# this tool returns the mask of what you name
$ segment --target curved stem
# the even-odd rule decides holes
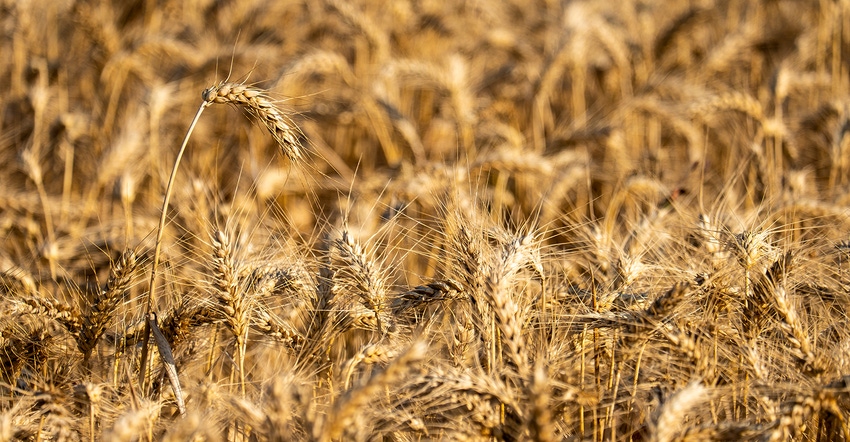
[[[160,220],[158,226],[148,291],[146,305],[146,318],[150,318],[153,313],[154,297],[156,285],[155,284],[160,257],[165,223],[167,218],[167,211],[173,186],[179,165],[187,145],[192,132],[203,111],[210,103],[205,100],[201,104],[189,127],[176,157],[166,189],[163,201]],[[142,350],[139,374],[139,378],[140,385],[145,391],[145,381],[147,377],[148,348],[149,338],[151,332],[149,323],[147,320],[142,342]]]

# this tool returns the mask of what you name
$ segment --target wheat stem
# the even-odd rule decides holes
[[[146,299],[146,318],[152,318],[154,313],[155,285],[161,250],[163,233],[167,215],[167,209],[178,168],[192,132],[205,108],[210,105],[209,101],[204,100],[199,107],[187,131],[177,155],[167,184],[157,231],[154,254],[151,270],[151,274],[149,282],[149,289]],[[149,323],[146,321],[145,331],[143,332],[142,351],[139,374],[140,377],[139,382],[143,390],[145,390],[147,375],[148,343],[151,331]]]

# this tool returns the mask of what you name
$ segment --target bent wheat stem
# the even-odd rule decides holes
[[[163,232],[167,216],[167,210],[173,186],[179,165],[195,126],[204,110],[213,103],[234,105],[243,107],[255,118],[267,128],[281,148],[281,152],[294,162],[301,157],[301,145],[298,138],[299,130],[265,94],[262,90],[242,84],[223,82],[205,89],[202,94],[202,101],[189,127],[176,157],[166,188],[157,233],[146,305],[146,325],[143,333],[140,373],[140,385],[145,386],[145,380],[147,376],[148,346],[151,331],[149,321],[155,321],[154,303],[155,285],[161,251]]]
[[[192,132],[205,108],[212,102],[204,100],[198,109],[188,129],[174,162],[169,180],[167,184],[162,206],[160,219],[158,225],[148,293],[146,303],[146,316],[147,320],[143,334],[141,359],[139,372],[140,376],[139,383],[145,391],[145,382],[147,377],[148,347],[151,330],[150,324],[150,320],[155,320],[153,308],[155,289],[156,276],[160,258],[162,241],[164,227],[167,215],[167,209],[178,168]]]

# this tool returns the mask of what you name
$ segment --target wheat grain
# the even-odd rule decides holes
[[[36,296],[28,297],[20,296],[10,302],[12,308],[5,312],[12,316],[16,315],[27,314],[54,320],[62,324],[68,333],[74,336],[78,335],[81,331],[83,327],[83,320],[77,309],[62,302],[46,298]]]

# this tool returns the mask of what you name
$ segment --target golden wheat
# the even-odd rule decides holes
[[[847,376],[850,364],[848,196],[850,189],[850,82],[847,2],[746,2],[737,0],[645,2],[377,2],[368,0],[308,2],[105,2],[32,0],[1,5],[0,74],[7,86],[0,96],[0,440],[807,440],[850,440]],[[205,111],[220,103],[236,108],[263,131],[240,125],[233,112]],[[135,285],[141,266],[151,271],[149,285]]]

